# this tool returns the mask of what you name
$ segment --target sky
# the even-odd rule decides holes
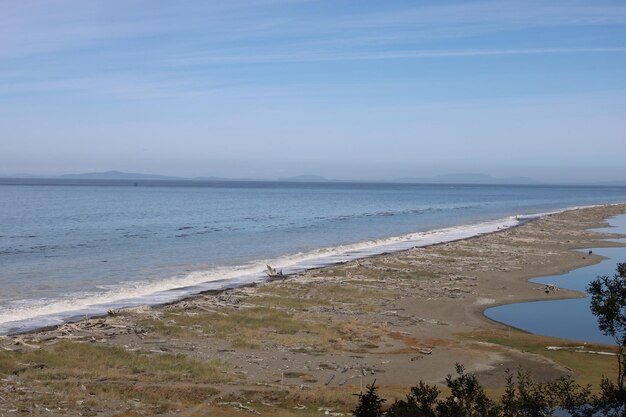
[[[89,0],[0,0],[0,176],[24,173],[47,175],[114,170],[171,175],[274,178],[303,174],[316,174],[339,179],[387,179],[465,172],[485,173],[495,176],[525,176],[552,182],[626,180],[626,1],[556,1],[510,0],[483,1],[257,0]]]

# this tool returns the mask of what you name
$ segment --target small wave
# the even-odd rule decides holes
[[[474,205],[450,206],[414,208],[397,210],[386,210],[374,212],[368,212],[334,216],[332,217],[313,217],[312,220],[333,221],[343,221],[371,217],[386,217],[406,215],[419,215],[427,213],[439,212],[447,210],[461,210],[479,207],[481,205]]]
[[[168,236],[168,238],[184,238],[199,235],[203,235],[216,232],[226,231],[230,231],[245,230],[241,227],[230,226],[220,227],[213,227],[205,226],[200,230],[194,231],[193,228],[188,228],[184,229],[188,233],[181,233]]]
[[[249,216],[243,217],[239,220],[258,222],[259,221],[274,220],[283,218],[281,216],[271,215],[265,215],[263,216]]]
[[[153,233],[126,233],[121,236],[124,238],[138,238],[143,239],[148,237]]]
[[[48,253],[71,248],[80,248],[82,249],[95,247],[95,245],[88,243],[75,243],[77,244],[61,245],[37,245],[26,247],[21,244],[6,248],[0,250],[0,254],[5,255],[12,255],[33,254],[44,255]]]

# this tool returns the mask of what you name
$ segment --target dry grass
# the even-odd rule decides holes
[[[38,407],[47,407],[51,409],[76,410],[83,415],[98,415],[99,410],[127,407],[129,403],[155,414],[204,401],[219,391],[209,384],[228,382],[231,378],[224,372],[229,366],[222,361],[200,361],[181,355],[133,352],[117,347],[108,347],[76,342],[61,342],[41,349],[25,352],[0,351],[0,378],[16,387],[18,395],[10,396],[11,406],[24,411],[32,410],[35,401],[18,388],[27,385],[31,391],[37,393],[36,400]]]
[[[438,273],[433,271],[421,270],[417,269],[413,269],[409,272],[405,273],[403,277],[411,279],[425,280],[428,279],[428,280],[437,278],[441,276],[442,275]]]
[[[329,306],[330,304],[327,300],[323,300],[318,298],[312,299],[301,298],[290,296],[271,296],[255,296],[247,300],[248,303],[255,305],[280,309],[285,309],[303,311],[314,307],[325,306]]]
[[[288,347],[293,346],[305,346],[314,350],[331,349],[338,346],[339,335],[335,327],[320,324],[285,311],[266,307],[255,307],[239,310],[228,310],[224,313],[220,312],[192,316],[183,314],[171,313],[164,315],[163,320],[144,320],[141,324],[157,335],[181,338],[213,337],[229,341],[233,347],[239,347],[251,349],[258,349],[263,347],[264,343],[280,344]]]
[[[341,319],[334,315],[311,311],[311,306],[328,305],[331,301],[321,301],[317,298],[295,298],[275,296],[250,296],[246,301],[257,306],[237,309],[221,308],[216,312],[175,310],[170,310],[158,319],[144,319],[139,324],[150,331],[151,336],[190,340],[213,338],[228,341],[233,348],[256,349],[279,345],[289,349],[302,349],[309,352],[348,351],[364,351],[364,344],[373,339],[379,339],[386,332],[378,326],[366,325],[355,320]],[[371,297],[370,290],[357,289],[339,284],[329,285],[323,284],[318,286],[338,297],[347,297],[350,293],[363,297]]]
[[[297,308],[300,302],[308,308],[318,306],[323,306],[336,305],[340,303],[358,306],[364,303],[370,303],[374,300],[396,297],[392,291],[384,290],[384,283],[377,280],[366,280],[350,278],[344,281],[330,280],[326,282],[319,282],[308,284],[291,283],[275,285],[271,287],[272,294],[276,298],[269,298],[270,302],[277,299],[296,300],[295,307]],[[281,307],[281,301],[277,301],[275,307]],[[377,279],[380,274],[380,271],[375,271]],[[370,288],[377,285],[381,288]],[[292,301],[284,301],[289,304]],[[264,295],[261,299],[268,297]]]
[[[231,347],[235,349],[244,349],[257,350],[262,348],[262,346],[258,343],[242,337],[234,337],[231,342]]]
[[[81,343],[61,342],[48,348],[27,352],[0,352],[0,374],[12,374],[27,378],[48,379],[52,380],[96,378],[133,380],[146,382],[173,381],[192,381],[204,383],[224,382],[227,378],[220,372],[225,366],[224,362],[203,362],[181,355],[165,354],[150,354],[138,352],[131,352],[119,347],[107,347]]]

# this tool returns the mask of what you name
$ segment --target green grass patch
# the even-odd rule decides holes
[[[232,340],[231,345],[232,348],[241,349],[251,349],[256,350],[261,348],[261,347],[258,343],[254,342],[251,341],[242,337],[237,337]]]
[[[575,380],[582,385],[591,384],[594,388],[598,387],[603,376],[614,378],[617,373],[617,364],[615,356],[610,356],[576,352],[572,350],[548,350],[547,346],[554,346],[574,348],[583,345],[583,342],[570,341],[544,336],[535,335],[519,331],[493,330],[486,330],[458,335],[464,339],[485,342],[508,347],[524,352],[537,354],[552,360],[573,371]],[[610,352],[616,352],[615,346],[586,344],[583,350]]]
[[[229,379],[220,371],[226,367],[226,363],[215,361],[207,362],[191,359],[183,355],[169,354],[149,354],[137,352],[131,352],[119,347],[105,347],[82,343],[62,342],[48,348],[29,352],[0,352],[0,373],[18,375],[24,378],[51,379],[81,378],[99,378],[132,380],[152,382],[165,381],[189,381],[207,383],[225,382]]]
[[[205,333],[220,336],[224,336],[239,332],[246,329],[260,329],[271,330],[281,334],[294,334],[301,330],[306,330],[307,325],[294,318],[293,314],[278,309],[265,307],[255,307],[241,310],[223,309],[218,313],[208,313],[200,315],[189,315],[180,310],[167,313],[160,319],[151,319],[143,320],[142,324],[164,335],[170,335],[174,336],[178,334],[187,336],[201,330]]]
[[[299,349],[303,352],[351,351],[366,341],[382,337],[384,332],[382,328],[354,320],[350,321],[328,316],[323,313],[300,312],[260,306],[258,307],[238,309],[223,309],[216,313],[207,313],[203,315],[187,315],[174,312],[166,314],[162,320],[146,321],[142,324],[153,332],[159,332],[163,327],[178,326],[188,329],[193,327],[196,335],[198,327],[207,335],[229,341],[233,347],[257,349],[267,344],[277,344],[289,349]],[[163,334],[173,333],[164,328]],[[153,334],[155,338],[160,334]]]

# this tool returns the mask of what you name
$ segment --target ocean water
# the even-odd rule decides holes
[[[512,304],[491,308],[485,311],[485,315],[492,319],[532,333],[574,340],[596,343],[615,344],[615,340],[603,334],[598,328],[597,320],[590,310],[590,297],[576,299],[545,301]],[[588,284],[598,276],[612,276],[616,273],[617,263],[626,262],[626,247],[615,247],[611,248],[590,248],[595,253],[607,258],[597,264],[573,270],[565,274],[538,278],[530,281],[543,284],[552,283],[562,288],[567,288],[585,292]],[[609,220],[611,228],[598,230],[626,234],[626,215],[621,215]],[[585,256],[588,250],[581,250],[581,256]],[[619,239],[618,242],[626,243],[626,239]]]
[[[626,187],[487,186],[342,183],[103,181],[24,180],[4,179],[0,181],[0,334],[23,331],[83,316],[103,313],[112,308],[150,303],[162,303],[205,290],[236,286],[264,279],[265,263],[291,272],[383,252],[465,237],[516,225],[528,215],[579,206],[626,201]]]

